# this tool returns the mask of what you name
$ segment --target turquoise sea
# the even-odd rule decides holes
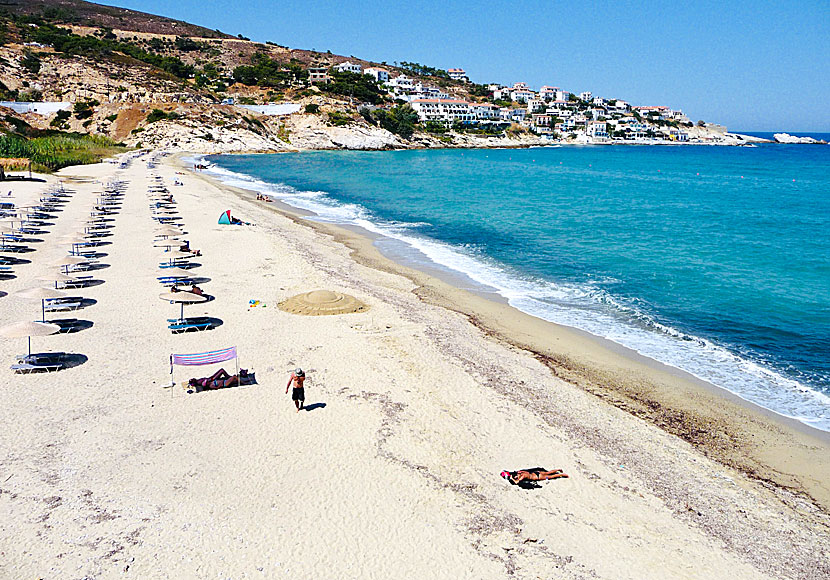
[[[383,236],[377,243],[398,258],[459,273],[474,287],[498,292],[514,307],[544,319],[586,330],[700,377],[753,402],[823,430],[830,426],[830,146],[760,145],[756,147],[665,146],[570,146],[516,150],[429,150],[382,152],[321,152],[275,155],[211,156],[212,172],[227,182],[260,191],[317,214],[317,219],[359,226]]]

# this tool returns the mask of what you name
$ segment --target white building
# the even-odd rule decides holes
[[[60,110],[69,110],[72,106],[72,102],[31,102],[1,101],[0,107],[6,107],[11,109],[20,114],[27,113],[33,113],[45,116],[55,113]]]
[[[527,102],[536,96],[534,92],[530,90],[527,84],[522,82],[514,84],[510,92],[510,97],[512,101],[519,102]]]
[[[375,67],[369,67],[364,70],[363,73],[372,77],[380,84],[386,83],[389,79],[389,72],[384,69]]]
[[[556,95],[557,91],[562,90],[558,87],[542,86],[539,92],[539,98],[546,100],[552,100],[556,99]]]
[[[415,81],[403,74],[402,74],[386,82],[387,86],[393,90],[396,94],[401,93],[409,94],[415,89]]]
[[[553,116],[549,114],[532,114],[531,126],[537,134],[546,134],[552,132],[553,128],[551,126]]]
[[[528,102],[527,108],[529,113],[534,113],[544,111],[546,107],[544,99],[539,98],[531,98]]]
[[[476,119],[482,121],[500,120],[500,107],[487,103],[470,103],[470,109],[475,118]]]
[[[558,88],[555,94],[555,100],[558,101],[569,101],[571,94],[570,92],[559,89]]]
[[[309,81],[311,84],[322,83],[327,83],[330,79],[328,73],[328,69],[325,67],[309,67],[307,71],[309,75]]]
[[[586,129],[586,134],[590,137],[594,139],[608,139],[607,126],[606,122],[602,121],[588,121]]]
[[[580,93],[579,97],[582,101],[589,102],[592,100],[592,94],[589,90],[584,92]]]
[[[451,80],[453,80],[466,82],[468,79],[467,75],[464,69],[458,68],[451,68],[447,70],[447,72]]]
[[[476,120],[475,114],[471,109],[471,103],[462,100],[452,99],[413,99],[410,104],[418,115],[421,122],[433,121],[449,125],[455,122],[471,122]]]
[[[350,72],[354,73],[359,74],[361,73],[362,69],[361,65],[353,63],[349,61],[344,62],[339,64],[334,67],[341,72]]]
[[[592,104],[597,107],[605,107],[607,103],[607,102],[604,98],[600,97],[594,97],[592,101]]]

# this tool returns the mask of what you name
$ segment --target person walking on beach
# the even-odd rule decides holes
[[[291,373],[286,389],[286,395],[293,383],[292,398],[295,404],[297,412],[302,409],[303,409],[305,396],[304,395],[304,389],[305,373],[300,367]]]

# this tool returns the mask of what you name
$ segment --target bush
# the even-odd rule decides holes
[[[315,104],[308,104],[306,105],[305,106],[305,113],[317,114],[319,111],[319,105]]]
[[[105,119],[110,122],[114,122],[117,119],[118,115],[116,114],[112,114],[108,116]]]
[[[94,107],[100,104],[97,100],[90,100],[86,101],[80,101],[75,103],[73,107],[73,111],[77,119],[86,119],[92,116],[94,112]]]
[[[354,119],[348,115],[336,112],[331,112],[327,114],[328,119],[328,123],[333,126],[344,126],[353,123]]]
[[[298,62],[284,63],[273,59],[262,53],[253,54],[251,65],[242,65],[235,68],[232,75],[236,81],[249,86],[280,87],[287,87],[292,81],[303,82],[308,79],[308,72],[301,67]]]
[[[71,115],[70,111],[66,110],[60,110],[52,120],[50,123],[50,126],[57,127],[63,126],[70,117]]]
[[[163,110],[159,109],[153,109],[146,119],[147,124],[152,123],[162,120],[168,119],[168,115]]]
[[[349,72],[342,72],[334,70],[330,72],[331,81],[320,88],[326,92],[356,99],[361,102],[375,104],[379,104],[383,102],[383,98],[384,92],[373,78],[367,75]]]
[[[373,115],[379,126],[406,139],[411,138],[414,133],[415,127],[418,121],[418,115],[409,104],[402,104],[392,107],[389,111],[381,110],[376,111]]]
[[[24,55],[21,61],[23,68],[30,72],[35,74],[39,72],[41,68],[41,62],[39,58],[32,53],[27,51]]]

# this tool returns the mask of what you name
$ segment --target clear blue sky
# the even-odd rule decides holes
[[[493,3],[467,0],[423,0],[411,2],[332,0],[281,1],[263,0],[98,0],[102,3],[163,15],[259,41],[268,40],[295,48],[313,49],[378,61],[413,61],[440,68],[462,67],[474,82],[528,82],[534,89],[548,83],[575,92],[585,91],[642,105],[664,105],[682,109],[692,118],[724,123],[732,130],[830,132],[830,0],[769,1],[677,1],[560,2],[555,0]]]

